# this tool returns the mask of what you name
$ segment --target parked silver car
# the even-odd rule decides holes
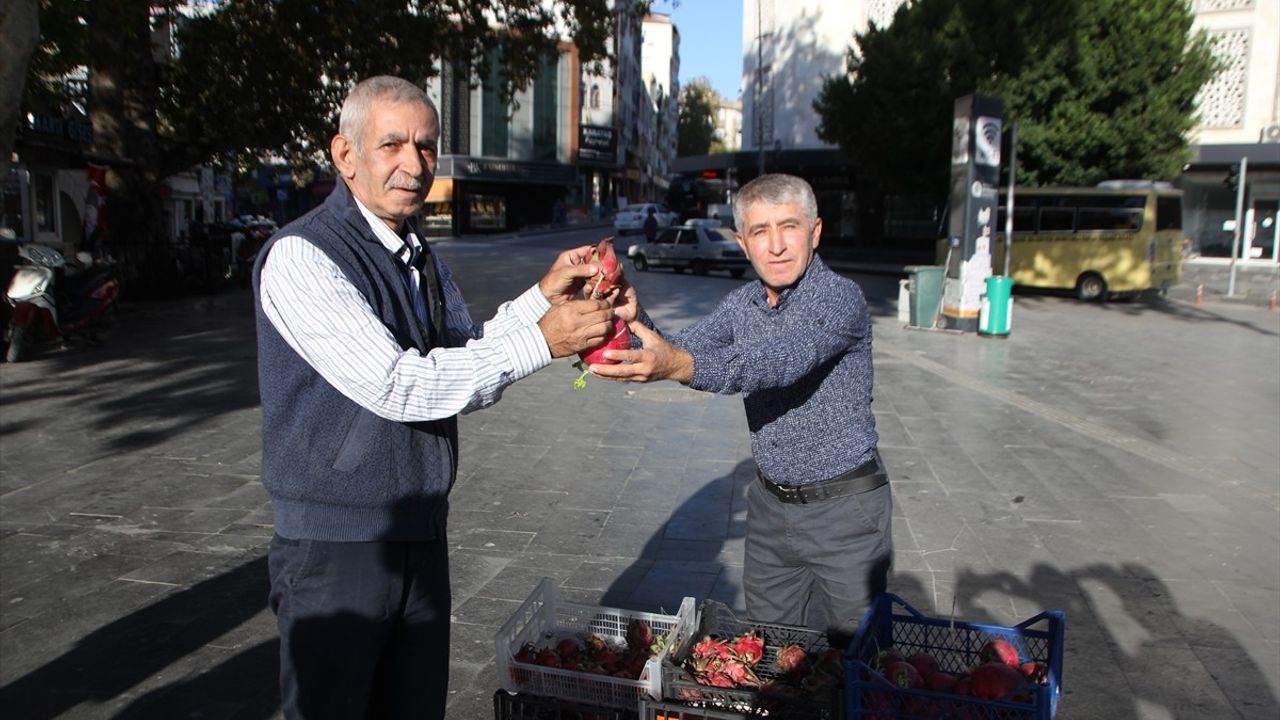
[[[629,232],[642,232],[650,209],[654,211],[655,218],[660,229],[673,225],[677,218],[677,214],[656,203],[635,203],[627,206],[616,213],[614,220],[615,231],[620,235],[624,235]]]
[[[690,224],[673,227],[660,232],[653,243],[643,242],[632,246],[627,253],[637,271],[645,271],[653,267],[669,267],[678,273],[688,269],[695,274],[704,275],[711,270],[725,270],[735,278],[742,277],[751,264],[735,241],[731,230],[703,220],[700,224]]]

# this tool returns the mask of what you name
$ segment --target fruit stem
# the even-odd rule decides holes
[[[580,370],[582,374],[574,381],[573,386],[575,390],[584,389],[586,386],[586,377],[589,373],[589,369],[583,361],[579,360],[573,364],[573,367]]]

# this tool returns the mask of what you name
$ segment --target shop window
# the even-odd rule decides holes
[[[477,230],[500,230],[506,228],[506,202],[503,196],[474,194],[469,196],[469,211],[471,228]]]
[[[426,235],[437,235],[448,234],[452,229],[452,203],[448,201],[425,203],[421,214],[421,228]]]

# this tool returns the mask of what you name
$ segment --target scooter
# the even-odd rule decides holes
[[[78,335],[91,345],[99,342],[98,331],[107,325],[116,308],[120,287],[111,261],[97,262],[87,253],[77,253],[77,262],[84,267],[77,272],[68,272],[68,264],[60,253],[49,247],[32,243],[22,243],[17,253],[26,263],[17,266],[6,293],[6,299],[14,307],[6,335],[9,344],[5,361],[16,362],[26,355],[38,340],[57,340],[65,347],[69,338]]]

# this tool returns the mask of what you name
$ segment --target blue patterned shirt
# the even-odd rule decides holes
[[[781,485],[799,485],[833,478],[870,460],[879,440],[871,408],[873,380],[871,320],[863,293],[855,282],[833,272],[815,255],[802,279],[782,292],[776,307],[768,307],[764,285],[757,280],[730,293],[710,315],[666,339],[692,354],[695,366],[691,387],[708,392],[743,395],[754,460],[763,475]]]

